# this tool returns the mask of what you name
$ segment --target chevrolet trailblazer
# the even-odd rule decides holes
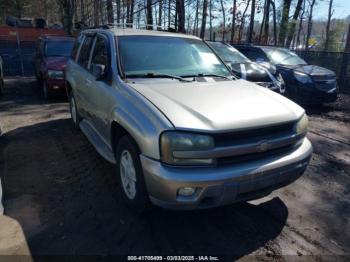
[[[303,109],[293,102],[274,92],[244,80],[235,79],[230,70],[205,42],[195,36],[160,31],[113,28],[83,30],[74,45],[72,57],[68,63],[66,72],[67,92],[69,96],[71,116],[75,127],[80,128],[101,155],[116,166],[116,175],[119,182],[121,198],[137,209],[142,209],[149,201],[164,208],[185,209],[206,208],[259,198],[274,190],[290,183],[302,175],[308,165],[312,152],[312,145],[306,137],[308,121]]]

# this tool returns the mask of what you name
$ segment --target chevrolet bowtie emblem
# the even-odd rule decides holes
[[[270,143],[267,141],[263,141],[259,143],[260,144],[256,146],[256,151],[259,152],[263,152],[267,151],[270,147]]]

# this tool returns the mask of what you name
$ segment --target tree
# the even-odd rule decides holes
[[[329,35],[331,19],[334,12],[334,9],[332,9],[333,4],[333,0],[329,0],[328,16],[326,28],[326,38],[324,48],[325,51],[327,51],[329,47],[329,37],[330,37]]]
[[[316,0],[309,0],[310,7],[309,8],[309,15],[308,19],[307,34],[305,44],[305,50],[308,51],[309,49],[309,43],[312,30],[312,22],[313,14],[313,10]]]
[[[248,0],[246,4],[246,6],[243,13],[241,17],[241,20],[239,30],[238,37],[238,41],[240,44],[242,37],[244,28],[245,20],[246,13],[248,8],[250,4],[250,0]]]
[[[249,31],[247,40],[249,44],[250,43],[252,42],[252,38],[254,30],[254,26],[255,10],[256,6],[255,4],[255,0],[252,0],[251,3],[252,3],[251,6],[250,23]]]
[[[236,0],[233,0],[232,15],[231,33],[231,37],[230,42],[233,43],[235,34],[235,30],[236,18],[236,9],[237,5]]]
[[[303,3],[302,13],[301,13],[299,21],[299,27],[297,35],[296,47],[297,45],[297,48],[300,44],[300,37],[303,26],[303,22],[305,10],[306,8],[305,9],[306,4],[306,0],[304,0]]]
[[[113,5],[112,0],[107,0],[106,4],[107,3],[106,7],[107,5],[107,19],[109,24],[113,24],[114,22],[114,18]]]
[[[154,29],[153,28],[153,21],[152,4],[152,0],[147,0],[147,7],[146,5],[147,13],[147,17],[146,22],[147,20],[147,26],[146,28],[150,30]]]
[[[74,13],[75,7],[74,9],[75,1],[73,0],[58,0],[59,3],[63,11],[63,25],[65,30],[68,35],[72,35],[73,29],[73,21]]]
[[[185,33],[185,11],[184,0],[176,0],[177,2],[177,7],[176,11],[178,18],[178,31],[184,33]]]
[[[287,33],[289,16],[289,13],[292,0],[284,0],[283,4],[282,17],[281,21],[280,30],[278,38],[278,44],[282,46],[284,46]]]
[[[221,9],[223,17],[222,30],[222,42],[226,41],[225,40],[225,24],[226,18],[225,14],[224,1],[222,0],[220,0],[221,5]]]
[[[273,12],[273,28],[274,42],[275,47],[277,44],[277,23],[276,12],[276,8],[275,1],[271,1],[272,8]]]
[[[203,0],[203,6],[202,21],[201,25],[200,38],[204,39],[205,35],[206,26],[207,10],[208,2],[207,0]]]
[[[294,14],[293,15],[292,21],[291,21],[289,30],[286,44],[285,46],[289,48],[293,38],[295,31],[295,29],[302,6],[303,0],[298,0],[297,3]]]

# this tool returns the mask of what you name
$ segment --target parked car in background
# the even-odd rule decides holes
[[[66,92],[65,85],[65,70],[67,61],[71,54],[74,42],[74,38],[70,37],[44,36],[39,38],[37,43],[36,52],[34,63],[36,76],[40,84],[41,84],[44,97],[47,99],[54,95],[63,94]]]
[[[3,63],[3,60],[1,56],[0,57],[0,96],[3,95],[4,81]]]
[[[286,85],[286,90],[285,95],[291,99],[301,104],[318,104],[336,101],[338,93],[338,87],[335,73],[328,69],[313,65],[309,65],[295,53],[285,48],[265,46],[243,45],[234,45],[238,50],[251,59],[268,68],[275,67],[277,71],[281,73]]]
[[[72,56],[67,65],[66,78],[73,125],[80,128],[101,155],[116,166],[116,175],[119,180],[121,199],[137,209],[142,209],[149,201],[162,207],[183,209],[206,208],[259,198],[292,182],[304,173],[312,153],[312,146],[307,137],[307,118],[304,109],[288,99],[268,89],[234,77],[229,69],[203,40],[194,36],[160,31],[111,28],[84,30],[77,39]]]
[[[248,81],[254,82],[262,86],[278,92],[283,94],[285,90],[284,80],[281,75],[271,68],[266,68],[252,61],[241,53],[236,49],[230,45],[225,43],[219,42],[215,42],[207,41],[210,47],[212,47],[217,54],[231,69],[234,74],[240,78],[244,79]]]

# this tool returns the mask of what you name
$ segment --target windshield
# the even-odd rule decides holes
[[[57,57],[55,56],[64,57],[68,57],[72,54],[71,53],[73,46],[74,41],[65,41],[57,42],[59,41],[55,42],[47,42],[45,45],[45,56],[48,57]]]
[[[202,74],[205,75],[214,75],[231,76],[230,72],[226,67],[216,56],[208,46],[201,40],[177,37],[153,36],[120,36],[118,39],[119,53],[123,69],[126,76],[135,75],[146,75],[148,74],[182,76],[182,77]]]
[[[250,60],[234,48],[222,43],[216,42],[210,42],[208,43],[220,57],[221,59],[227,63],[234,64],[238,64],[250,62]]]
[[[286,49],[279,48],[273,49],[268,48],[264,48],[264,50],[268,57],[274,64],[291,65],[302,65],[306,64],[306,62],[296,54]]]

